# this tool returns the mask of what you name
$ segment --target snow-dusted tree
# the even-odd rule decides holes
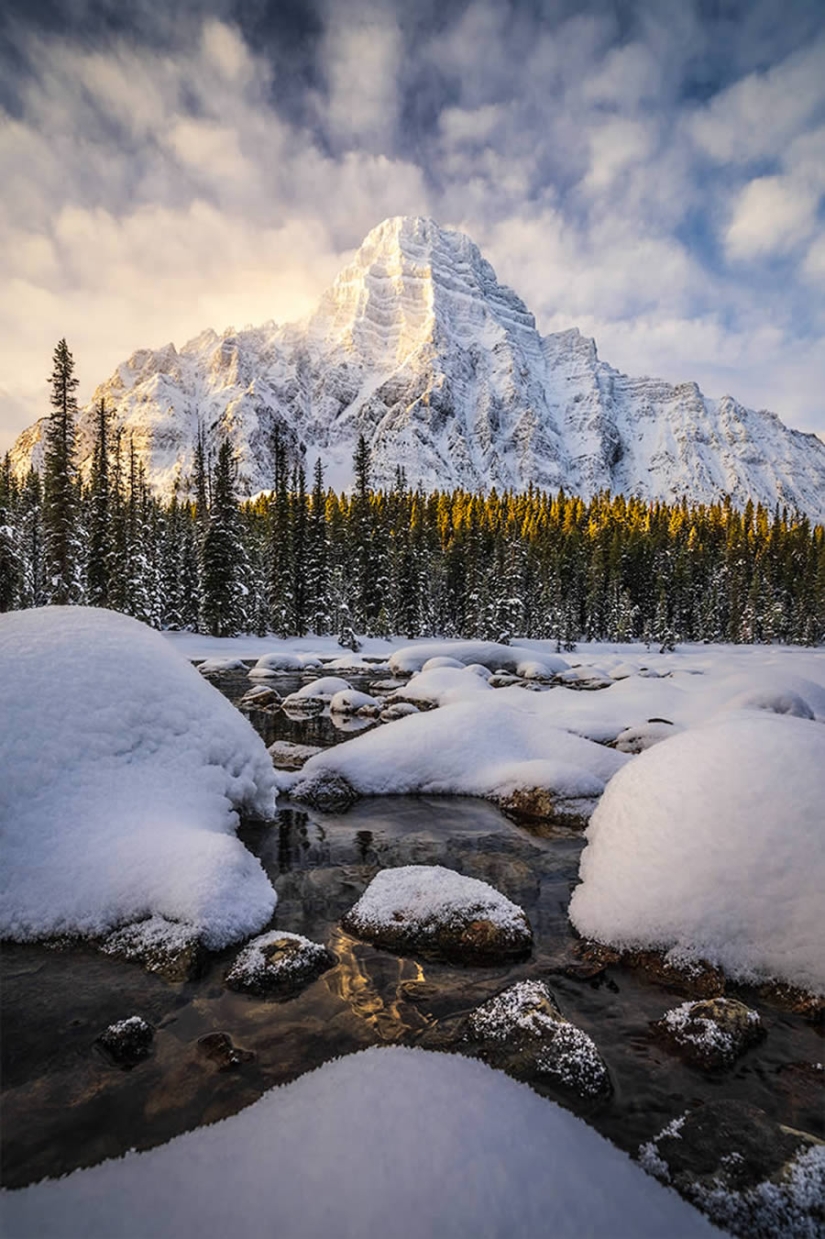
[[[330,632],[332,625],[329,572],[329,542],[326,515],[326,497],[323,484],[323,466],[320,456],[315,463],[308,528],[306,565],[307,611],[310,629],[317,635],[324,635]]]
[[[23,582],[23,565],[19,547],[17,530],[11,521],[11,515],[7,508],[0,504],[0,612],[10,611],[19,605]]]
[[[113,549],[113,528],[110,477],[110,443],[109,416],[105,404],[105,399],[101,398],[95,409],[95,435],[91,470],[87,500],[87,601],[91,606],[108,607],[111,600],[111,580]]]
[[[46,425],[43,488],[43,527],[46,601],[56,604],[77,604],[83,600],[82,547],[79,528],[79,493],[75,418],[77,413],[76,389],[79,381],[74,374],[74,360],[63,338],[54,350],[53,371],[50,379],[52,412]]]
[[[246,556],[240,534],[239,517],[235,496],[235,466],[231,444],[225,439],[220,446],[214,477],[208,524],[201,549],[201,573],[200,623],[204,630],[215,636],[233,636],[246,627],[245,605],[247,590],[245,583]]]

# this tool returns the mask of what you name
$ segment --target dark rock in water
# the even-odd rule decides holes
[[[822,1234],[825,1223],[825,1146],[807,1133],[782,1126],[756,1107],[733,1099],[704,1104],[671,1122],[654,1140],[642,1146],[638,1157],[646,1170],[672,1186],[719,1225],[744,1239],[774,1239],[778,1235],[804,1239]]]
[[[254,1061],[256,1057],[255,1053],[235,1046],[230,1036],[224,1032],[213,1032],[199,1038],[196,1044],[198,1055],[214,1064],[219,1071],[223,1072],[235,1069],[244,1063]]]
[[[140,1016],[132,1016],[108,1026],[98,1039],[96,1043],[113,1063],[125,1070],[130,1070],[149,1055],[151,1046],[155,1033],[155,1028]]]
[[[343,775],[326,771],[317,771],[300,780],[291,790],[290,795],[293,800],[309,804],[323,812],[338,813],[346,812],[360,797]]]
[[[231,989],[269,998],[286,999],[293,997],[312,981],[337,963],[336,958],[327,948],[300,935],[276,930],[252,940],[238,955],[226,976],[226,984]]]
[[[323,712],[329,701],[329,697],[303,695],[296,692],[283,699],[282,706],[288,715],[298,718],[310,715],[316,715]]]
[[[262,709],[270,712],[280,707],[281,701],[281,696],[274,688],[266,685],[257,685],[246,692],[238,704],[240,709],[245,710]]]
[[[201,941],[197,930],[191,926],[166,920],[158,915],[145,920],[128,925],[107,936],[100,948],[106,954],[125,961],[138,963],[149,972],[156,974],[171,982],[178,982],[195,979],[203,974],[208,958],[208,954]]]
[[[760,998],[764,1003],[798,1014],[818,1027],[825,1025],[825,997],[821,994],[817,995],[782,982],[774,981],[761,984],[758,991]]]
[[[718,1070],[728,1067],[751,1046],[764,1037],[764,1029],[758,1013],[737,1000],[717,997],[693,1002],[688,1002],[670,1010],[651,1026],[656,1037],[691,1064],[709,1070]]]
[[[474,1010],[467,1019],[463,1039],[466,1048],[491,1065],[521,1080],[553,1084],[588,1100],[611,1093],[610,1074],[592,1038],[562,1015],[550,991],[542,981],[529,980],[518,982]]]
[[[482,966],[525,959],[532,949],[532,928],[523,910],[488,884],[437,866],[412,865],[380,871],[359,901],[341,920],[344,931],[384,949],[467,965]]]
[[[514,685],[521,685],[522,681],[520,677],[506,672],[499,672],[493,674],[488,681],[491,687],[496,688],[513,686]]]

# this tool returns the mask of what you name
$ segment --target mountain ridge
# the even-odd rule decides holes
[[[352,452],[360,433],[371,443],[375,484],[390,485],[399,464],[411,483],[427,490],[460,486],[470,490],[548,488],[590,495],[608,489],[650,499],[712,501],[726,494],[737,504],[787,505],[825,523],[825,445],[817,437],[786,427],[774,413],[747,409],[728,396],[713,401],[694,384],[625,376],[600,359],[595,342],[574,328],[542,337],[525,302],[502,283],[471,238],[419,217],[398,216],[374,228],[310,314],[299,322],[216,332],[208,328],[181,347],[136,350],[96,392],[78,420],[82,469],[89,469],[93,406],[104,397],[118,427],[131,437],[153,488],[164,495],[188,481],[199,431],[213,447],[227,434],[235,446],[242,492],[248,495],[272,486],[272,432],[279,426],[293,461],[323,458],[332,485],[349,484]],[[43,419],[22,433],[11,453],[18,474],[41,455]]]

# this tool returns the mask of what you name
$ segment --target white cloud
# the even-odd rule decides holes
[[[754,179],[743,189],[734,206],[733,217],[725,235],[725,242],[729,255],[734,259],[749,259],[765,255],[784,254],[809,237],[816,227],[818,194],[801,186],[791,177],[772,176]]]

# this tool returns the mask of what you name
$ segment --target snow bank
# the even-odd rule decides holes
[[[705,958],[735,978],[777,979],[825,993],[825,958],[821,928],[822,892],[825,888],[825,728],[820,723],[758,711],[728,715],[664,741],[633,759],[610,784],[591,821],[581,864],[582,885],[574,892],[570,907],[571,921],[583,935],[624,947],[674,948],[679,955]]]
[[[460,669],[445,667],[432,668],[415,674],[404,687],[392,694],[388,701],[407,701],[435,706],[444,705],[474,697],[478,692],[493,692],[487,680],[462,666]]]
[[[572,1114],[480,1062],[403,1047],[374,1048],[339,1060],[271,1092],[235,1116],[179,1137],[163,1146],[0,1197],[4,1232],[18,1239],[134,1239],[135,1234],[171,1239],[184,1235],[208,1239],[316,1239],[320,1236],[350,1239],[379,1234],[389,1239],[456,1239],[551,1235],[556,1239],[579,1239],[586,1235],[617,1235],[617,1228],[636,1239],[699,1239],[719,1233],[697,1212]]]
[[[337,693],[351,690],[349,682],[340,677],[332,676],[322,676],[311,681],[304,685],[291,696],[298,699],[307,698],[323,698],[329,700]]]
[[[539,726],[530,703],[550,694],[529,694],[517,689],[523,709],[503,698],[508,690],[486,691],[486,682],[472,673],[443,670],[425,673],[420,677],[458,675],[482,688],[472,699],[397,720],[391,727],[379,728],[309,759],[301,775],[340,774],[362,795],[406,794],[411,793],[492,796],[508,794],[515,788],[547,787],[565,798],[599,796],[606,782],[628,759],[625,755],[551,726]]]
[[[475,663],[480,664],[492,671],[499,670],[517,672],[520,663],[540,663],[548,675],[569,669],[569,663],[557,655],[530,647],[512,646],[482,641],[433,641],[404,647],[394,652],[388,662],[394,674],[420,672],[427,663],[435,659],[449,659],[451,667],[457,662],[467,665]]]
[[[249,678],[267,678],[282,674],[299,673],[309,666],[315,665],[315,660],[311,659],[307,662],[298,655],[286,650],[281,650],[260,656],[255,664],[249,671]]]
[[[270,917],[277,899],[259,863],[235,837],[237,808],[271,814],[275,780],[267,750],[246,719],[158,634],[124,615],[96,609],[55,607],[11,614],[0,618],[0,812],[2,854],[0,936],[23,940],[63,933],[102,934],[120,924],[156,915],[197,927],[207,946],[218,947],[260,929]]]

